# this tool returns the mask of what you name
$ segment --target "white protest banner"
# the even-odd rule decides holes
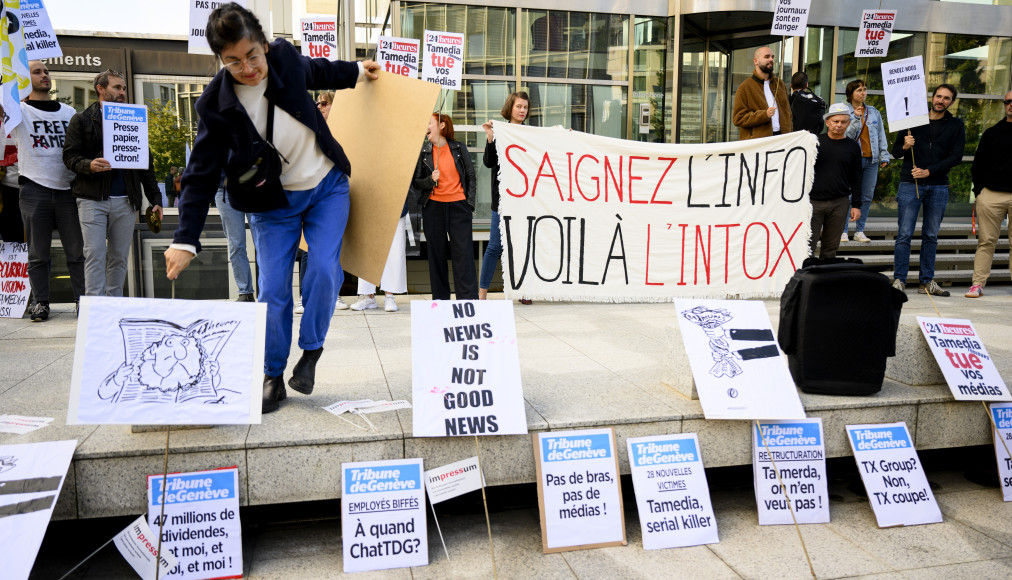
[[[766,421],[753,423],[753,458],[754,484],[760,525],[792,524],[795,520],[799,524],[826,523],[830,521],[825,449],[821,417],[789,421]]]
[[[379,401],[372,404],[354,409],[352,412],[368,414],[388,411],[408,409],[412,408],[411,404],[405,400],[398,400],[396,401]]]
[[[719,537],[696,433],[633,438],[627,440],[628,454],[643,539],[643,548],[647,550],[718,543]]]
[[[811,5],[811,0],[777,0],[770,34],[777,36],[805,36]]]
[[[379,403],[369,399],[363,399],[365,400],[347,401],[339,401],[328,406],[322,407],[324,409],[337,416],[347,412],[353,412],[358,409],[364,408]]]
[[[259,424],[261,417],[261,389],[267,304],[162,299],[95,297],[81,297],[67,424]]]
[[[570,430],[534,434],[535,459],[544,553],[571,550],[622,545],[626,544],[625,527],[615,442],[613,429]]]
[[[527,434],[527,425],[520,373],[512,301],[412,301],[411,324],[413,403],[413,436],[420,437]]]
[[[883,81],[887,113],[888,128],[889,132],[896,132],[929,123],[926,84],[922,56],[916,56],[881,64],[882,77]]]
[[[918,323],[930,349],[953,395],[956,400],[1012,401],[1012,395],[999,373],[970,320],[964,319],[946,319],[917,316]]]
[[[20,15],[19,0],[3,0],[0,10],[0,66],[2,86],[0,97],[0,104],[4,111],[3,120],[6,134],[10,134],[22,121],[20,101],[29,96],[32,90],[25,48],[25,42]]]
[[[885,527],[940,523],[942,516],[927,480],[905,422],[884,424],[846,425],[849,441],[871,505],[879,527]]]
[[[994,441],[1001,487],[1004,501],[1008,502],[1012,501],[1012,457],[1009,453],[1009,449],[1012,448],[1012,403],[992,403],[989,408],[998,431],[994,433]]]
[[[21,17],[26,51],[28,60],[33,60],[58,57],[63,55],[62,51],[52,25],[43,0],[20,0]]]
[[[24,315],[31,290],[28,275],[28,247],[26,243],[2,242],[0,246],[0,318],[20,318]]]
[[[28,578],[35,561],[77,444],[76,440],[60,441],[0,446],[0,560],[3,564],[4,571],[1,575],[10,580],[22,580]]]
[[[809,252],[811,205],[807,195],[812,185],[817,138],[803,131],[764,139],[697,145],[658,144],[603,137],[557,128],[540,128],[496,122],[492,123],[500,161],[500,219],[504,250],[502,265],[506,298],[616,302],[666,301],[673,297],[777,297]]]
[[[854,56],[866,58],[884,58],[887,54],[897,12],[896,10],[864,10],[862,14]]]
[[[212,11],[222,5],[234,1],[241,6],[247,7],[247,0],[188,0],[189,8],[189,34],[187,52],[191,54],[213,54],[206,40],[206,29],[209,17]]]
[[[332,61],[338,60],[337,48],[337,29],[336,18],[304,18],[300,19],[301,35],[301,53],[306,56],[314,58],[326,58]]]
[[[148,517],[150,527],[156,537],[161,525],[162,550],[178,559],[178,564],[160,577],[173,579],[240,578],[243,570],[241,527],[239,513],[238,468],[232,467],[223,469],[184,473],[175,473],[164,476],[167,493],[162,494],[163,474],[149,475],[147,481]],[[161,523],[162,502],[163,494],[165,498],[165,521]]]
[[[760,301],[675,299],[680,329],[701,404],[706,419],[800,419],[806,416],[789,370],[777,342],[764,304]]]
[[[461,90],[464,56],[464,34],[440,31],[434,31],[424,30],[424,46],[422,70],[422,80],[440,85],[443,89],[454,90]]]
[[[148,144],[148,108],[144,105],[109,102],[102,102],[103,132],[103,156],[110,164],[111,168],[136,169],[148,169],[151,163]]]
[[[153,580],[166,577],[178,564],[178,560],[163,546],[159,555],[157,533],[152,532],[142,515],[113,538],[113,542],[123,557],[143,580]],[[156,572],[156,558],[161,572]]]
[[[44,417],[35,417],[16,415],[2,414],[0,417],[0,433],[26,434],[47,426],[55,419]]]
[[[425,492],[422,480],[422,458],[397,460],[350,463],[342,463],[342,524],[344,573],[428,565],[427,522],[425,510]]]
[[[418,78],[420,63],[420,42],[416,39],[403,38],[388,36],[379,36],[377,46],[376,61],[384,71],[412,78]]]
[[[476,456],[429,470],[425,472],[425,483],[430,503],[435,504],[482,488],[483,476],[480,469],[479,458]]]

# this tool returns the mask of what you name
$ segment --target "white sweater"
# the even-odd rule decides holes
[[[63,163],[63,152],[67,127],[75,112],[73,108],[61,102],[59,111],[47,112],[23,102],[21,104],[22,122],[10,132],[17,144],[20,174],[38,184],[56,190],[69,190],[75,174]]]

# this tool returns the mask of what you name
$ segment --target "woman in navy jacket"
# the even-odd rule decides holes
[[[360,78],[376,79],[377,63],[334,62],[304,57],[289,43],[281,38],[269,44],[256,16],[236,3],[228,3],[211,12],[206,31],[209,46],[224,65],[197,101],[198,129],[190,160],[183,175],[179,207],[179,225],[170,248],[165,252],[168,278],[175,279],[200,249],[199,238],[223,168],[230,177],[225,198],[235,209],[250,213],[249,221],[257,250],[259,301],[267,304],[266,348],[264,366],[263,413],[273,412],[287,395],[283,379],[291,343],[293,315],[292,277],[294,261],[302,230],[313,249],[303,291],[304,314],[300,326],[299,346],[304,350],[288,385],[303,395],[313,392],[316,367],[344,276],[338,260],[349,208],[348,179],[351,170],[347,157],[331,133],[307,90],[353,88]],[[236,183],[274,149],[281,161],[280,185],[253,196]]]

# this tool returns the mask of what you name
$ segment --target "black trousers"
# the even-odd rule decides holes
[[[53,229],[58,230],[65,255],[75,300],[85,293],[85,284],[83,240],[76,201],[70,190],[54,190],[28,180],[20,186],[20,207],[28,243],[28,274],[35,300],[41,302],[49,302],[50,264]]]
[[[452,257],[454,285],[457,300],[478,299],[477,277],[473,252],[472,219],[472,212],[465,201],[449,202],[430,201],[423,208],[423,228],[426,236],[430,282],[433,300],[449,300],[451,295],[447,264],[448,258]]]

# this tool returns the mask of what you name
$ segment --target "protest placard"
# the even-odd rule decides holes
[[[879,527],[905,526],[942,522],[942,516],[927,480],[905,422],[882,424],[846,425],[848,437],[858,468]]]
[[[412,78],[418,78],[420,65],[420,41],[416,39],[403,38],[388,36],[379,36],[376,55],[376,61],[384,70],[395,74]]]
[[[63,55],[59,42],[53,28],[43,0],[20,0],[21,17],[27,60],[33,60],[58,57]]]
[[[430,503],[435,504],[481,488],[484,480],[480,469],[479,458],[476,456],[432,469],[425,472],[425,483]]]
[[[811,205],[807,193],[812,186],[817,137],[804,131],[764,139],[697,145],[643,143],[554,128],[531,127],[495,121],[493,127],[500,165],[500,227],[504,249],[502,266],[506,298],[616,302],[666,301],[674,297],[757,298],[778,296],[809,253]]]
[[[216,470],[170,474],[164,476],[166,493],[162,493],[163,474],[149,475],[147,481],[148,517],[150,527],[156,538],[160,527],[163,553],[169,553],[179,561],[177,565],[162,573],[160,577],[173,579],[240,578],[243,570],[241,529],[239,511],[238,468],[233,467]],[[163,497],[165,498],[164,525],[161,519]]]
[[[178,565],[178,561],[172,555],[163,545],[160,553],[158,547],[157,532],[152,532],[142,515],[113,538],[113,542],[120,553],[142,580],[154,580],[165,577]],[[160,570],[156,571],[156,559]]]
[[[411,322],[413,405],[413,436],[418,437],[438,437],[445,436],[527,434],[527,425],[519,366],[512,301],[412,301]]]
[[[167,425],[259,424],[261,416],[261,390],[266,318],[266,304],[85,296],[81,299],[67,424],[152,424]]]
[[[994,434],[994,442],[1001,488],[1004,501],[1008,502],[1012,501],[1012,455],[1008,452],[1012,445],[1012,403],[992,403],[989,410],[997,430]]]
[[[454,90],[460,90],[461,86],[464,60],[464,34],[441,31],[424,30],[424,46],[422,70],[422,80],[440,85],[443,89]]]
[[[0,560],[3,564],[2,577],[12,580],[23,580],[28,578],[35,561],[77,444],[77,440],[69,440],[0,446]]]
[[[18,415],[2,414],[0,417],[0,432],[4,433],[25,434],[47,426],[54,420],[53,418],[41,417],[34,417]]]
[[[20,15],[19,0],[4,0],[0,7],[0,71],[2,71],[2,90],[0,96],[0,105],[4,109],[3,121],[7,135],[22,122],[20,101],[28,97],[32,91],[31,82],[25,50],[25,42]]]
[[[760,301],[675,299],[679,326],[703,411],[706,419],[798,419],[806,417],[791,375],[775,337],[764,303]]]
[[[347,463],[342,463],[342,501],[343,569],[344,573],[428,565],[427,522],[425,511],[425,492],[422,480],[422,459],[399,460]]]
[[[300,18],[301,38],[301,53],[306,56],[314,58],[326,58],[333,61],[338,60],[337,47],[337,27],[336,18],[321,17],[323,18]]]
[[[956,400],[1012,401],[1012,396],[984,346],[983,341],[977,333],[971,321],[967,319],[946,319],[917,316],[918,323],[930,349],[953,395]]]
[[[887,114],[888,130],[892,133],[929,123],[926,84],[922,56],[916,56],[881,64]]]
[[[683,434],[633,438],[627,440],[628,454],[643,539],[643,547],[647,550],[717,543],[719,539],[696,433]]]
[[[232,1],[246,8],[247,0],[188,0],[189,6],[189,14],[188,53],[193,54],[213,54],[209,46],[205,35],[208,21],[211,12],[220,6]]]
[[[824,443],[821,417],[789,421],[766,421],[753,423],[753,460],[754,482],[760,525],[828,523],[830,519]]]
[[[543,552],[548,553],[626,544],[625,525],[613,428],[570,431],[544,432],[533,435],[540,515],[543,543]]]
[[[0,318],[20,318],[24,315],[31,290],[28,274],[28,247],[26,243],[2,242],[0,246]]]
[[[147,106],[110,102],[102,102],[103,132],[103,155],[112,168],[135,169],[149,169],[151,161],[149,154],[148,139]]]
[[[862,14],[854,56],[868,58],[884,58],[887,54],[897,12],[896,10],[864,10]]]
[[[810,10],[811,0],[777,0],[770,34],[777,36],[805,36]]]

